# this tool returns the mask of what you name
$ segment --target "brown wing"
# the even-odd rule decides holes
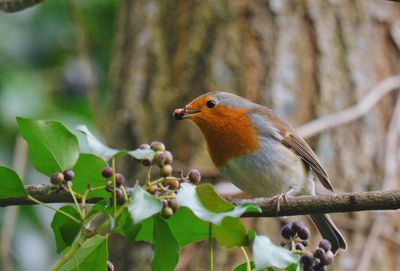
[[[253,109],[249,110],[249,113],[256,113],[265,116],[270,123],[278,130],[283,139],[279,137],[274,137],[279,141],[292,150],[299,156],[303,159],[303,160],[313,171],[317,176],[323,186],[329,190],[334,191],[330,183],[327,173],[322,166],[317,156],[305,141],[301,138],[295,134],[294,130],[289,123],[284,120],[277,114],[271,110],[265,107],[259,106],[255,106]],[[270,136],[274,136],[272,133]]]
[[[311,167],[313,171],[317,176],[323,186],[329,190],[334,191],[329,180],[327,173],[322,166],[321,163],[316,155],[306,142],[301,138],[295,134],[290,132],[286,132],[286,134],[283,134],[284,140],[283,138],[283,143],[294,151],[298,155]]]

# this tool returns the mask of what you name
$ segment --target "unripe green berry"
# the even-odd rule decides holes
[[[156,185],[149,187],[147,190],[147,192],[154,195],[158,190],[158,187]]]
[[[61,173],[54,173],[51,177],[50,179],[52,184],[62,183],[64,180],[64,175]]]
[[[173,170],[171,165],[165,165],[161,167],[159,173],[161,177],[166,177],[171,176],[172,172],[172,170]]]
[[[164,164],[166,157],[164,151],[157,151],[154,156],[153,159],[153,164],[160,166],[164,165]]]
[[[163,208],[161,212],[161,216],[165,218],[168,218],[172,216],[173,214],[173,210],[172,208],[167,206],[168,207]]]
[[[170,190],[177,190],[179,188],[180,184],[178,180],[169,180],[168,182],[167,180],[167,185],[168,185]]]
[[[165,159],[164,164],[171,164],[173,161],[173,156],[171,152],[170,151],[166,151],[164,152],[165,154]]]
[[[155,141],[150,144],[150,148],[155,151],[165,151],[165,145],[163,143],[156,141]]]

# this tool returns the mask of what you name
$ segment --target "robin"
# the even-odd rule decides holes
[[[174,116],[177,120],[188,119],[192,121],[198,126],[206,141],[208,151],[214,164],[219,170],[223,176],[244,191],[255,197],[268,197],[277,196],[279,201],[280,197],[303,195],[315,195],[314,178],[315,175],[326,189],[333,191],[328,175],[318,158],[307,143],[297,135],[292,127],[276,113],[265,107],[233,94],[225,92],[209,92],[198,97],[182,108],[175,109]],[[346,248],[345,240],[329,216],[325,214],[311,214],[311,219],[323,237],[331,242],[333,252]]]

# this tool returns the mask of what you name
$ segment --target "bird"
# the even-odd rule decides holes
[[[225,178],[245,192],[254,197],[278,197],[278,206],[280,198],[303,195],[315,195],[314,178],[318,179],[326,189],[333,191],[328,175],[317,156],[310,147],[301,137],[297,135],[293,127],[276,113],[264,106],[254,103],[249,100],[229,92],[207,92],[193,100],[182,108],[175,109],[173,113],[174,118],[178,120],[190,120],[199,128],[206,141],[207,149],[213,163]],[[347,245],[343,236],[328,214],[311,214],[310,218],[323,237],[331,242],[333,252],[336,253],[340,249],[346,249]]]

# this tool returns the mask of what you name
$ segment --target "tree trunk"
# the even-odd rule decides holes
[[[134,148],[143,143],[159,140],[165,143],[178,160],[195,167],[211,165],[202,136],[190,123],[182,122],[176,123],[172,118],[173,109],[210,90],[230,91],[270,107],[297,126],[323,115],[343,109],[357,102],[376,83],[389,76],[400,72],[400,5],[392,2],[367,0],[361,1],[262,1],[258,0],[220,1],[121,0],[115,56],[111,75],[114,89],[104,132],[110,144],[122,148]],[[384,173],[386,132],[390,121],[397,95],[394,91],[385,97],[370,113],[358,121],[332,129],[312,138],[310,142],[325,166],[337,191],[380,190]],[[372,216],[369,212],[335,216],[349,243],[349,249],[340,255],[332,270],[353,270],[362,251]],[[111,258],[116,265],[116,270],[149,270],[150,249],[115,241],[111,243]],[[208,261],[205,243],[184,249],[178,270],[207,270]],[[396,270],[400,263],[400,258],[393,259],[390,241],[381,238],[375,249],[387,250],[386,256],[374,259],[370,270]],[[215,256],[216,270],[232,270],[234,266],[244,261],[239,252],[219,247]],[[278,219],[245,219],[248,225],[262,234],[269,234],[278,243]],[[124,160],[120,170],[136,180],[131,160]],[[388,231],[392,230],[392,219],[388,219]],[[142,266],[144,254],[148,261]]]

